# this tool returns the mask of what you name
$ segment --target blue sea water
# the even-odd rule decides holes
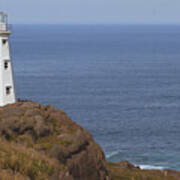
[[[108,160],[113,161],[127,160],[137,165],[141,165],[145,168],[168,168],[180,170],[180,26],[174,25],[62,25],[14,25],[11,40],[11,47],[14,67],[17,96],[22,99],[27,99],[46,104],[54,104],[55,107],[63,109],[70,117],[92,133],[95,139],[101,146],[105,152]]]

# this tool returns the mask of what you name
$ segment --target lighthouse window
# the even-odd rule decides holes
[[[7,39],[3,39],[2,42],[4,46],[7,42]]]
[[[5,70],[8,69],[8,65],[9,65],[8,61],[5,61],[4,64],[4,68]]]
[[[11,93],[11,88],[12,87],[8,86],[6,88],[6,95],[10,95]]]

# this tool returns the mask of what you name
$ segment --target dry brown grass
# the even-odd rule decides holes
[[[48,157],[32,149],[27,149],[26,147],[18,145],[14,143],[9,143],[2,139],[0,139],[0,180],[4,180],[13,179],[21,180],[22,179],[28,179],[45,180],[52,176],[55,171],[60,171],[62,167],[60,167],[56,160],[48,158]]]

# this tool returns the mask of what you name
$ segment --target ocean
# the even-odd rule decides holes
[[[59,108],[65,111],[71,118],[89,131],[94,137],[97,143],[99,143],[105,152],[107,160],[112,161],[116,161],[127,160],[146,169],[160,169],[167,168],[180,170],[180,58],[180,26],[176,25],[14,25],[11,40],[11,49],[14,68],[17,98],[31,100],[45,104],[53,104],[55,108]]]

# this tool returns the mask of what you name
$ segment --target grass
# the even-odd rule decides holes
[[[52,176],[55,171],[58,170],[58,171],[61,169],[55,160],[51,159],[50,159],[44,155],[37,152],[32,149],[28,149],[19,145],[12,143],[8,143],[0,138],[0,176],[2,180],[5,175],[9,174],[10,178],[12,173],[13,174],[13,178],[17,177],[17,179],[21,179],[21,177],[26,178],[24,177],[29,178],[32,180],[45,180]]]

